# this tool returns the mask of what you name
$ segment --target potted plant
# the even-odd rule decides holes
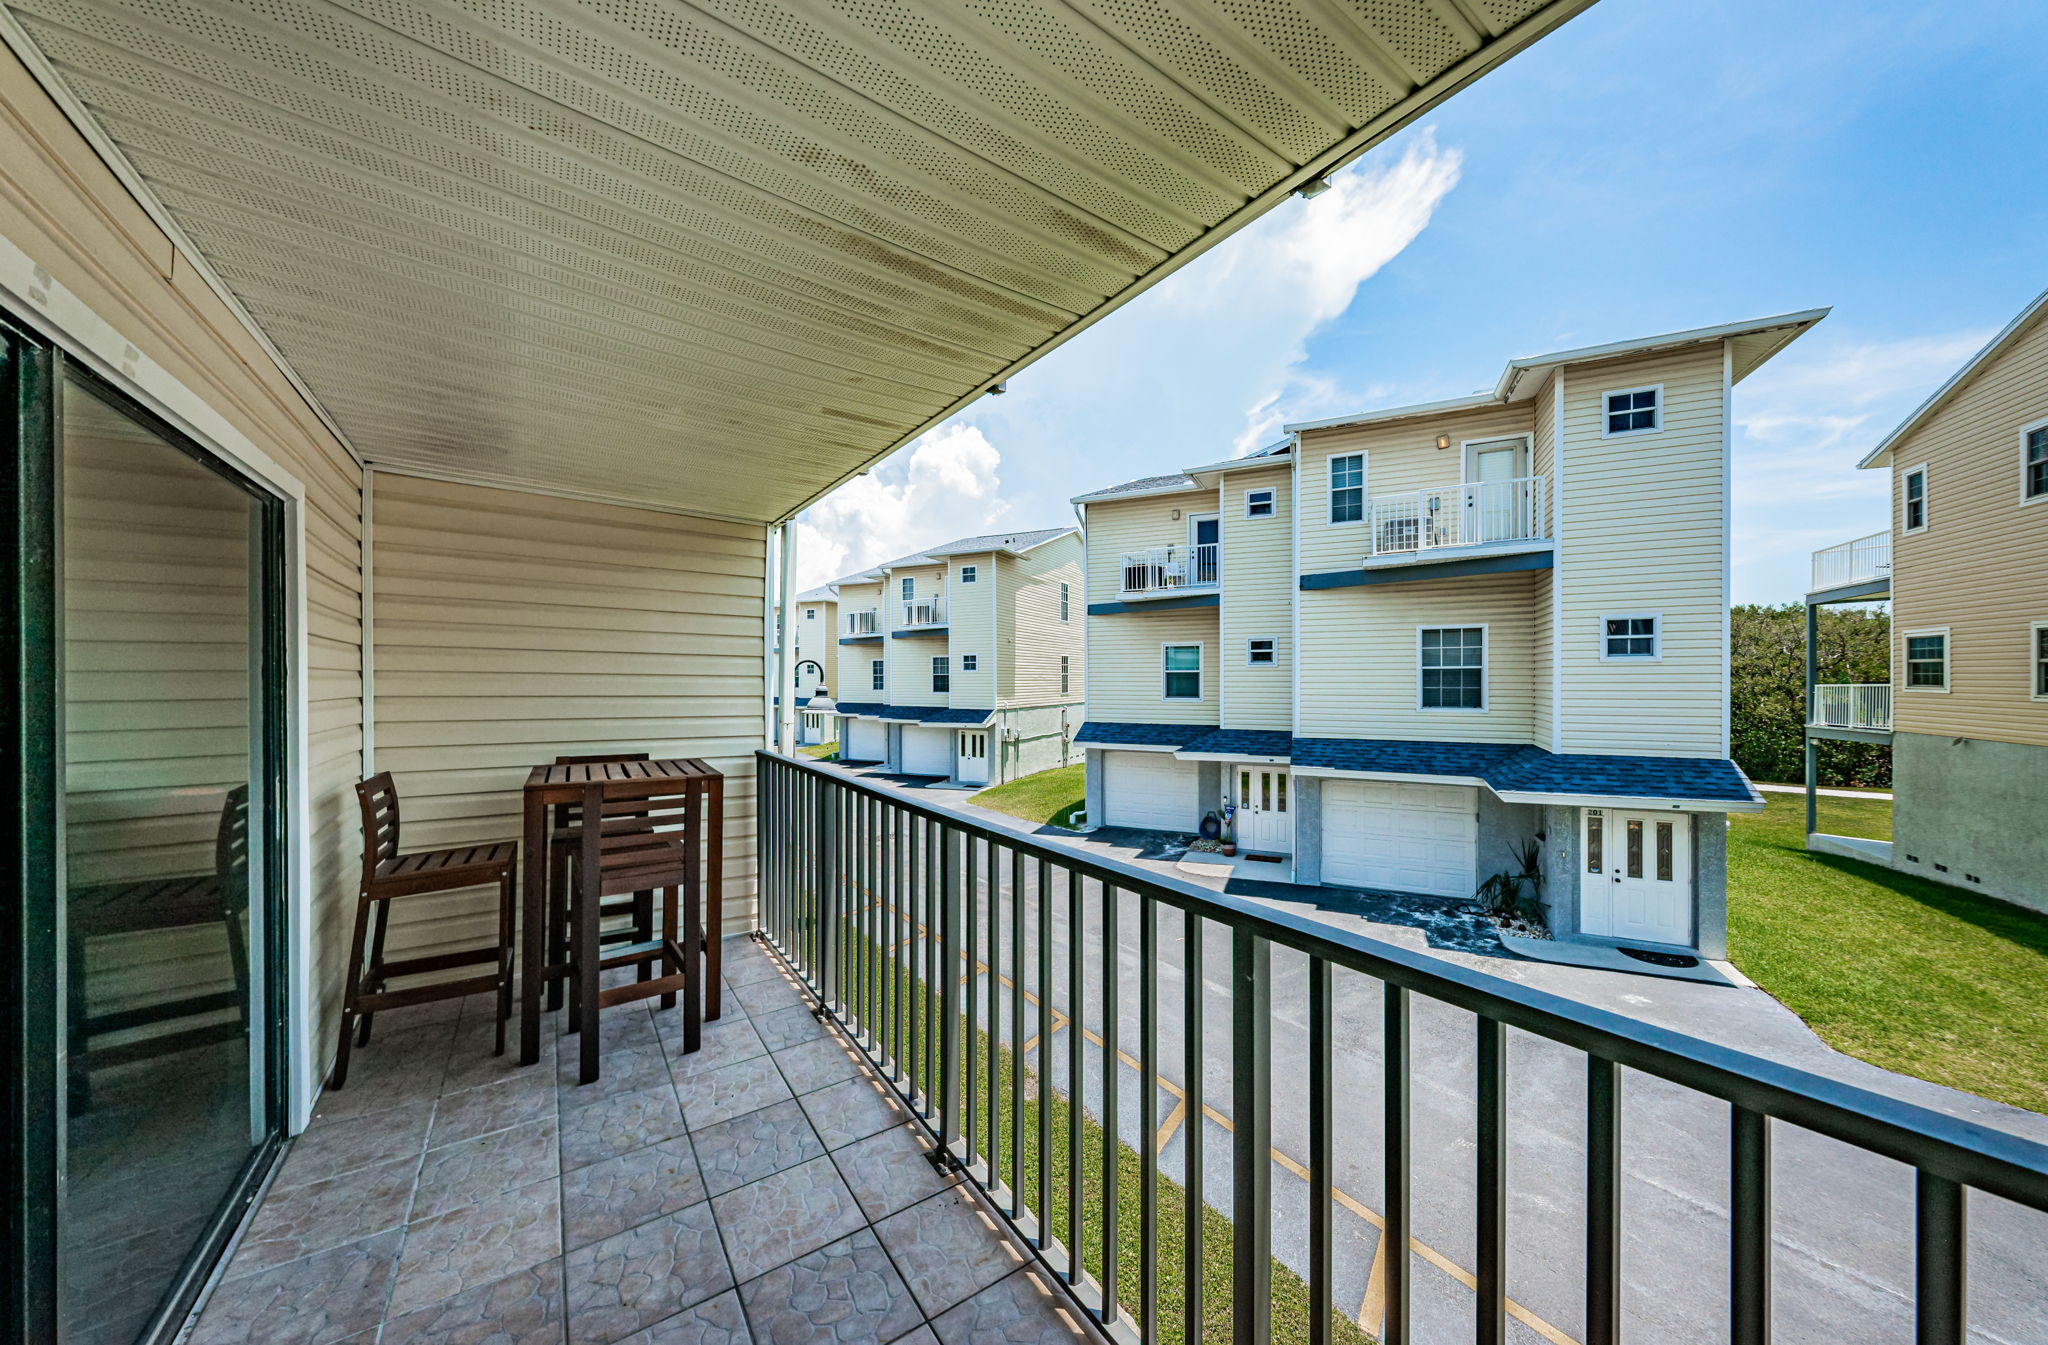
[[[1236,854],[1236,845],[1234,827],[1235,806],[1226,802],[1222,809],[1222,854],[1229,858]]]

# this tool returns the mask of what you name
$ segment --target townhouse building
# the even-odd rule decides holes
[[[1728,757],[1729,445],[1733,386],[1826,314],[1818,310],[1510,361],[1491,392],[1289,426],[1286,440],[1259,452],[1082,495],[1088,582],[1086,751],[1088,816],[1093,824],[1189,831],[1227,806],[1251,872],[1304,884],[1457,897],[1534,856],[1550,928],[1560,936],[1725,955],[1725,814],[1761,809],[1761,798]]]
[[[2048,293],[2038,297],[1858,464],[1891,477],[1891,520],[1887,530],[1814,553],[1808,648],[1814,648],[1812,615],[1828,603],[1891,601],[1891,680],[1874,685],[1816,684],[1809,662],[1808,846],[1882,862],[1931,879],[2048,911],[2038,820],[2048,808]],[[1812,742],[1821,737],[1890,743],[1894,801],[1891,844],[1817,834],[1812,798],[1815,769]]]
[[[838,581],[797,593],[785,628],[793,631],[793,680],[796,690],[797,742],[806,746],[828,742],[835,726],[831,712],[807,708],[814,699],[836,700],[838,693]]]
[[[841,761],[879,764],[901,774],[945,778],[967,787],[991,784],[1067,763],[1079,724],[1083,682],[1082,546],[1078,528],[1068,527],[965,537],[897,559],[837,582],[839,686],[836,709]]]

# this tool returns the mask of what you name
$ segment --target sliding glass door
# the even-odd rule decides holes
[[[72,1345],[126,1345],[174,1330],[280,1141],[282,1114],[281,950],[282,502],[59,355],[16,345],[16,360],[40,359],[45,430],[18,436],[22,471],[45,479],[49,567],[22,588],[26,634],[44,660],[23,673],[54,680],[50,724],[23,744],[50,752],[40,810],[50,872],[22,893],[28,974],[48,976],[48,1027],[20,1058],[23,1140],[54,1167],[50,1208],[25,1232],[34,1283],[48,1287],[39,1312]]]

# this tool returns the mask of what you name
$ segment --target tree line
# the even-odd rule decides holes
[[[1731,610],[1731,738],[1733,759],[1753,781],[1797,783],[1803,779],[1805,696],[1805,610],[1802,603],[1775,605],[1737,605]],[[1818,628],[1819,681],[1825,683],[1885,683],[1890,681],[1890,620],[1888,611],[1838,607],[1821,609]],[[1890,787],[1891,749],[1882,745],[1822,740],[1818,742],[1818,783],[1835,786]]]

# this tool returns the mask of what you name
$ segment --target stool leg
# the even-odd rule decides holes
[[[575,1008],[579,1016],[578,1028],[580,1052],[579,1083],[586,1084],[597,1081],[599,1074],[600,1018],[599,997],[602,954],[599,929],[602,902],[597,873],[585,871],[577,903],[574,956],[577,984]]]
[[[679,947],[678,893],[674,886],[662,888],[662,923],[660,928],[661,962],[662,976],[668,975],[672,970],[668,964],[671,950]],[[678,1000],[672,991],[661,996],[660,1007],[665,1010],[675,1008]],[[648,936],[652,941],[652,930]]]
[[[654,937],[653,891],[634,893],[634,906],[632,938],[637,942],[646,943],[652,942]],[[650,958],[642,960],[637,967],[639,979],[645,981],[653,978],[656,961]]]
[[[384,950],[389,919],[389,901],[375,903],[376,909],[374,913],[375,926],[370,945],[369,959],[363,974],[364,983],[373,991],[383,989]],[[374,1013],[362,1013],[360,1017],[360,1030],[356,1045],[366,1046],[370,1040]]]
[[[547,946],[550,965],[558,966],[567,961],[567,928],[570,887],[570,850],[549,841],[549,877],[546,891],[547,925]],[[547,1011],[554,1012],[562,1008],[564,988],[561,978],[550,976],[547,985]]]
[[[500,886],[499,950],[498,962],[497,1019],[494,1055],[501,1056],[505,1053],[507,1023],[511,1015],[512,1003],[513,956],[515,930],[516,858],[507,865]]]
[[[685,944],[683,950],[687,978],[684,995],[684,1052],[691,1053],[701,1048],[706,969],[703,957],[704,938],[696,887],[693,881],[684,887]]]
[[[353,1018],[360,991],[362,968],[371,904],[367,897],[359,896],[340,1022],[337,1055],[329,1086],[337,1092],[345,1086],[348,1073],[353,1035]]]

